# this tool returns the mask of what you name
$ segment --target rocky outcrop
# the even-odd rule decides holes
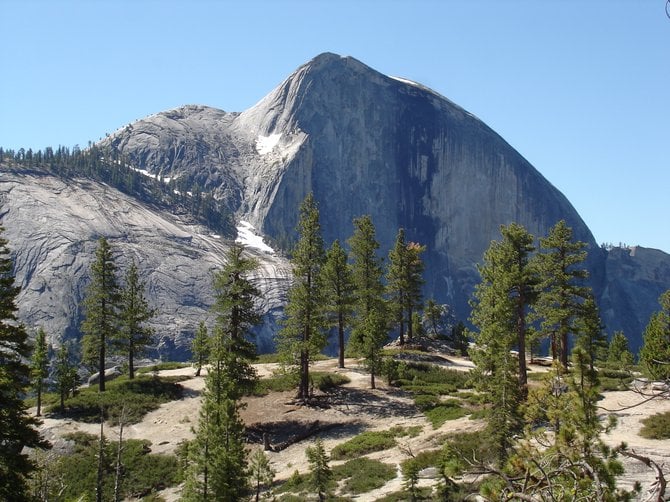
[[[325,241],[345,240],[353,233],[352,219],[364,214],[372,215],[383,255],[389,251],[399,227],[404,227],[408,239],[426,245],[425,296],[453,305],[458,319],[468,319],[470,295],[479,279],[476,266],[492,240],[499,238],[500,225],[519,222],[540,238],[561,218],[573,228],[576,238],[588,244],[590,282],[599,299],[608,329],[623,329],[630,338],[638,339],[660,292],[670,287],[667,269],[670,259],[665,253],[639,248],[633,253],[599,248],[583,220],[564,196],[503,139],[480,120],[437,93],[417,83],[383,75],[352,58],[325,53],[302,66],[252,108],[237,114],[193,104],[153,115],[122,128],[101,142],[101,147],[119,150],[132,166],[165,180],[184,177],[223,200],[239,221],[248,221],[273,243],[286,247],[294,240],[299,204],[310,191],[318,199]],[[71,209],[80,212],[69,236],[53,240],[43,228],[25,236],[15,230],[13,237],[23,239],[16,266],[25,288],[44,296],[42,314],[27,312],[33,319],[45,314],[62,320],[63,329],[75,330],[76,322],[67,312],[77,312],[86,265],[75,258],[81,250],[89,255],[97,235],[108,235],[130,254],[153,249],[144,260],[145,269],[151,273],[154,297],[171,313],[161,321],[166,333],[164,344],[184,345],[190,329],[193,311],[203,316],[209,292],[208,272],[219,263],[225,245],[202,229],[190,227],[142,206],[139,202],[77,182],[85,208]],[[263,262],[268,279],[267,291],[277,292],[265,308],[275,322],[280,311],[281,286],[288,281],[288,268],[281,259],[274,257]],[[62,289],[69,307],[48,299],[48,283],[72,270],[78,278]],[[47,198],[63,199],[73,187],[53,182]],[[15,180],[11,192],[19,194],[22,185],[44,190],[38,182]],[[39,204],[31,205],[27,225],[39,225]],[[277,324],[267,323],[262,340],[268,340]],[[111,197],[123,202],[120,207],[111,203]],[[148,227],[141,223],[147,220],[157,220]]]
[[[200,106],[189,106],[151,116],[115,133],[102,144],[120,149],[137,167],[167,176],[206,176],[220,196],[235,192],[240,198],[230,208],[276,242],[287,243],[294,239],[298,204],[311,191],[319,201],[325,241],[345,240],[352,234],[352,219],[364,214],[372,215],[383,254],[390,248],[399,227],[405,228],[408,239],[426,244],[426,295],[454,306],[460,318],[468,318],[470,294],[479,278],[475,266],[492,240],[499,238],[499,226],[516,220],[539,237],[562,218],[574,229],[576,237],[588,244],[594,287],[599,288],[603,278],[604,256],[585,224],[565,197],[507,143],[480,120],[442,96],[417,83],[383,75],[352,58],[324,53],[301,67],[256,105],[238,115]]]
[[[17,301],[22,319],[29,327],[44,326],[56,346],[64,338],[78,338],[82,314],[81,305],[99,236],[106,236],[113,248],[119,268],[123,271],[131,259],[136,259],[151,304],[159,313],[152,323],[157,335],[156,345],[149,355],[153,357],[185,358],[199,320],[211,321],[210,307],[213,302],[211,279],[212,273],[223,266],[229,244],[203,227],[186,224],[173,215],[157,211],[103,184],[82,179],[63,180],[46,175],[3,171],[0,176],[0,195],[3,225],[14,256],[16,282],[22,289]],[[259,260],[260,267],[256,280],[263,293],[259,307],[267,320],[259,330],[259,346],[267,350],[272,345],[271,332],[284,301],[290,273],[286,261],[278,256],[248,247],[247,252]]]

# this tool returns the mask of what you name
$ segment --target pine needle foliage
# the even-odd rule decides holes
[[[286,367],[297,370],[299,381],[297,398],[304,400],[310,398],[310,388],[309,367],[315,356],[319,354],[326,344],[326,337],[324,333],[327,323],[324,312],[324,293],[320,278],[321,271],[325,258],[324,244],[321,234],[318,205],[311,192],[301,204],[298,228],[299,239],[292,254],[293,282],[288,294],[288,302],[285,309],[286,317],[284,325],[277,338],[278,348],[283,362]]]
[[[24,447],[45,449],[49,445],[40,435],[36,428],[40,423],[36,418],[29,416],[23,402],[23,395],[30,385],[31,372],[28,363],[31,350],[25,328],[18,322],[16,300],[21,289],[14,285],[13,265],[7,240],[0,236],[0,430],[0,500],[10,500],[18,502],[32,500],[28,494],[27,483],[28,479],[35,468],[35,464],[25,452]],[[0,226],[0,235],[3,230]]]

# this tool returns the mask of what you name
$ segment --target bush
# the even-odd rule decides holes
[[[670,439],[670,412],[661,413],[653,415],[642,420],[643,426],[639,434],[643,437],[650,439],[656,439],[661,440],[666,439]]]
[[[360,434],[345,442],[334,447],[331,452],[331,459],[335,460],[348,459],[354,459],[366,454],[393,448],[396,444],[395,435],[388,431],[368,431]]]
[[[254,395],[263,396],[271,392],[281,392],[293,390],[297,388],[299,382],[298,375],[292,372],[277,372],[272,377],[259,380],[256,390],[254,391]],[[336,387],[350,382],[350,379],[345,375],[337,373],[317,372],[311,372],[310,374],[312,385],[323,392],[326,392]]]
[[[100,421],[101,405],[104,419],[116,423],[125,407],[125,423],[130,424],[139,422],[145,414],[158,408],[161,404],[182,398],[183,388],[178,382],[189,377],[169,377],[155,378],[143,376],[130,380],[124,377],[107,383],[107,390],[101,393],[95,388],[90,387],[82,389],[77,395],[66,402],[65,416],[83,422],[94,423]],[[52,412],[60,412],[60,407],[52,404],[47,411]]]
[[[407,436],[414,437],[420,432],[421,427],[414,427],[408,428],[397,426],[385,431],[370,431],[364,432],[356,436],[349,440],[334,447],[331,452],[331,460],[354,459],[366,454],[393,448],[396,444],[395,438]]]
[[[154,491],[178,484],[181,480],[177,458],[171,455],[150,454],[149,442],[141,440],[123,440],[122,451],[123,477],[121,487],[123,497],[149,494]],[[56,462],[56,477],[61,478],[64,491],[61,495],[63,500],[94,499],[97,476],[99,440],[98,436],[78,432],[64,436],[75,443],[72,452],[59,458]],[[113,495],[117,442],[106,442],[104,448],[106,461],[104,467],[104,500],[113,500]]]
[[[443,425],[446,421],[458,419],[469,414],[469,411],[461,407],[458,400],[449,400],[444,402],[443,402],[431,409],[425,411],[426,416],[431,423],[434,429],[436,429]]]
[[[339,373],[313,372],[310,375],[314,386],[323,392],[326,392],[351,381],[347,376]]]
[[[346,480],[343,485],[344,492],[355,494],[365,493],[383,486],[387,482],[396,477],[396,467],[391,465],[364,457],[350,460],[344,464],[333,468],[333,472],[335,480]]]

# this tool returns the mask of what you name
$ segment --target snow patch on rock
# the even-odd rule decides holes
[[[264,155],[270,153],[278,143],[281,137],[281,133],[274,133],[267,136],[259,135],[256,141],[256,149],[259,154]]]
[[[237,227],[237,232],[238,234],[235,242],[240,243],[248,247],[254,248],[273,255],[275,252],[271,247],[264,243],[262,236],[256,234],[255,229],[251,224],[245,221],[240,221],[240,223]]]

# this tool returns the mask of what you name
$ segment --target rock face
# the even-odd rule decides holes
[[[147,355],[152,357],[185,358],[199,320],[211,320],[209,308],[213,302],[211,282],[212,273],[223,266],[225,253],[230,243],[210,233],[206,228],[185,224],[170,214],[160,213],[105,185],[87,180],[63,180],[46,175],[2,172],[0,176],[0,197],[2,204],[2,222],[14,256],[16,282],[22,289],[17,301],[22,319],[29,327],[43,326],[56,346],[64,338],[80,338],[79,326],[83,313],[80,306],[87,284],[99,237],[105,235],[114,249],[117,265],[122,273],[132,258],[136,260],[150,303],[160,312],[153,322],[157,337],[156,347]],[[260,308],[266,321],[259,331],[260,349],[269,349],[271,342],[267,331],[276,327],[276,320],[284,300],[290,274],[287,262],[279,257],[250,248],[248,252],[260,261],[260,269],[256,280],[263,292]]]
[[[355,59],[326,53],[303,65],[256,105],[241,113],[230,113],[203,106],[190,105],[160,113],[123,127],[101,142],[101,146],[119,150],[133,166],[164,178],[186,177],[225,202],[239,220],[247,221],[277,245],[287,246],[294,238],[299,204],[310,191],[318,199],[326,243],[337,238],[344,242],[353,232],[352,219],[367,213],[372,216],[383,256],[389,251],[399,227],[405,227],[407,238],[427,246],[425,296],[454,306],[459,319],[468,319],[470,295],[479,279],[476,266],[492,239],[498,239],[500,225],[516,221],[539,237],[562,218],[573,228],[576,238],[588,244],[590,281],[599,299],[608,329],[624,329],[629,338],[638,339],[660,292],[670,288],[669,255],[651,250],[606,251],[597,246],[588,228],[565,197],[504,140],[481,121],[441,95],[417,83],[380,74]],[[83,248],[89,258],[97,235],[106,235],[139,256],[147,249],[155,249],[142,265],[151,275],[152,293],[170,313],[160,321],[168,339],[180,346],[193,328],[186,312],[202,314],[209,301],[207,275],[220,261],[225,245],[207,234],[206,230],[189,228],[117,194],[121,207],[110,204],[111,191],[79,182],[80,199],[99,197],[89,202],[83,216],[66,237],[52,240],[45,230],[24,237],[9,221],[4,223],[22,242],[17,266],[24,288],[41,297],[26,317],[55,316],[74,334],[86,263],[78,254]],[[288,279],[288,265],[279,258],[263,256],[268,291],[276,292],[264,309],[276,314]],[[68,308],[49,301],[47,286],[57,272],[72,282],[62,291],[71,297]],[[23,204],[28,204],[29,190],[46,190],[42,182],[15,179],[7,200],[26,190]],[[75,187],[54,185],[45,197],[61,199]],[[31,214],[22,229],[37,225],[39,204],[22,211]],[[267,324],[265,337],[275,328]],[[74,270],[77,280],[65,277]]]

